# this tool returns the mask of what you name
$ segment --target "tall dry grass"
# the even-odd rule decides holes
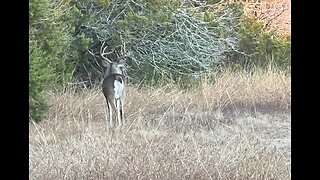
[[[30,123],[29,134],[29,179],[291,179],[291,135],[290,131],[291,83],[291,77],[280,71],[270,70],[266,72],[247,73],[227,71],[218,76],[215,84],[210,84],[205,79],[200,87],[194,90],[184,91],[172,85],[154,89],[150,88],[140,89],[130,86],[128,90],[125,107],[125,125],[117,130],[109,129],[106,119],[105,100],[100,89],[86,90],[77,93],[71,88],[65,92],[48,92],[47,97],[50,103],[50,109],[45,120],[38,124]]]

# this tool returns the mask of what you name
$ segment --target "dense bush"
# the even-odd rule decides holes
[[[129,58],[127,62],[129,66],[128,71],[132,83],[154,85],[169,82],[183,82],[188,83],[188,80],[199,79],[203,73],[210,73],[214,72],[213,68],[224,58],[227,52],[232,52],[237,45],[237,33],[234,29],[237,25],[241,14],[239,10],[234,7],[230,6],[215,8],[214,4],[208,4],[209,8],[199,8],[195,10],[193,5],[189,2],[182,3],[178,0],[160,0],[156,2],[147,0],[133,1],[122,2],[118,0],[110,1],[103,3],[99,1],[75,1],[75,6],[80,10],[83,15],[83,22],[79,29],[83,33],[94,41],[88,48],[89,50],[77,67],[76,76],[81,78],[89,82],[95,81],[101,77],[101,71],[99,49],[102,43],[106,41],[109,47],[108,51],[114,51],[108,58],[113,59],[122,54],[128,54]]]
[[[213,83],[215,73],[220,65],[225,65],[240,69],[264,68],[273,65],[279,68],[289,68],[291,63],[291,38],[278,36],[274,31],[266,31],[262,23],[244,16],[241,4],[237,3],[227,3],[220,1],[196,1],[162,0],[155,1],[147,0],[128,1],[118,0],[70,0],[66,1],[46,0],[29,0],[29,59],[30,63],[29,90],[30,119],[39,121],[48,107],[42,94],[48,88],[64,87],[68,82],[78,80],[93,84],[100,83],[103,76],[103,69],[100,62],[101,58],[99,52],[102,43],[106,42],[109,51],[114,51],[107,58],[114,59],[124,54],[128,55],[127,62],[128,66],[127,73],[130,77],[130,83],[146,85],[160,85],[170,82],[176,83],[187,88],[197,85],[203,77],[209,78]]]
[[[271,66],[285,70],[290,70],[291,62],[291,35],[282,36],[277,34],[275,29],[267,30],[264,26],[263,22],[247,17],[243,17],[238,30],[240,34],[239,39],[240,37],[238,52],[234,53],[231,53],[226,62],[229,65],[235,68],[240,69],[250,69],[261,68],[263,69]]]

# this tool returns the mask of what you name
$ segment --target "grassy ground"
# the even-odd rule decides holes
[[[130,86],[128,90],[125,108],[125,117],[126,123],[121,129],[115,130],[109,129],[105,117],[105,100],[100,89],[86,90],[76,93],[71,89],[65,93],[59,92],[49,92],[47,96],[51,106],[46,120],[38,124],[30,123],[29,134],[29,179],[271,179],[291,179],[291,80],[290,75],[271,70],[267,72],[258,72],[254,74],[225,72],[219,76],[215,84],[209,84],[204,81],[202,86],[194,90],[184,91],[173,86],[166,86],[154,89],[140,89]]]

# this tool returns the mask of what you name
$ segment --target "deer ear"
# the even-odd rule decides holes
[[[108,61],[104,60],[102,60],[102,65],[107,68],[111,65],[110,64]]]

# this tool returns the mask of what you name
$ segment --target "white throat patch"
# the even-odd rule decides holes
[[[123,81],[121,82],[117,80],[115,80],[114,83],[115,99],[120,99],[118,98],[122,97],[122,96],[124,89],[124,83]]]

